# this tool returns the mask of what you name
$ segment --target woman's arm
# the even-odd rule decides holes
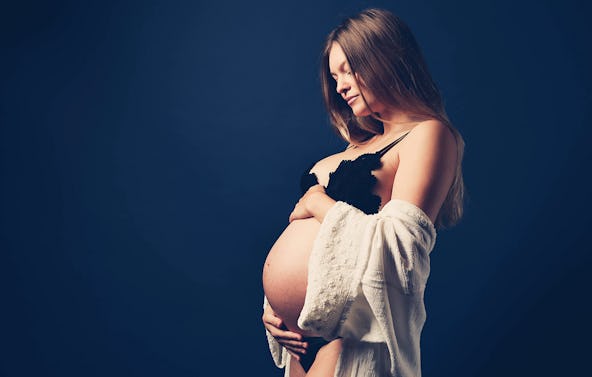
[[[409,134],[401,145],[398,153],[399,161],[393,184],[391,199],[401,199],[413,204],[424,211],[434,223],[454,178],[456,168],[457,150],[455,137],[447,126],[436,120],[430,120],[418,124]],[[325,194],[324,186],[317,184],[309,189],[299,200],[290,216],[289,221],[306,218],[313,217],[322,223],[327,211],[337,202]]]
[[[336,202],[325,193],[325,189],[322,185],[318,184],[309,188],[309,189],[300,199],[296,205],[289,218],[290,222],[297,219],[301,219],[313,217],[322,223],[326,213]]]
[[[418,353],[408,351],[418,349],[419,338],[424,321],[423,293],[429,274],[429,254],[433,249],[437,235],[433,223],[451,185],[456,165],[456,147],[454,135],[440,122],[424,122],[411,132],[404,148],[399,149],[399,163],[390,201],[377,214],[369,215],[346,203],[337,202],[326,212],[309,261],[309,273],[305,303],[298,321],[299,328],[316,332],[327,339],[340,336],[376,342],[387,342],[392,368],[396,365],[417,365]],[[367,315],[349,315],[358,305],[367,306],[361,313],[372,313],[369,320]],[[369,321],[378,325],[368,327]]]
[[[419,124],[412,130],[401,145],[398,153],[399,161],[393,184],[391,199],[401,199],[413,204],[424,211],[434,223],[453,181],[456,168],[457,148],[455,137],[449,128],[437,120],[430,120]]]

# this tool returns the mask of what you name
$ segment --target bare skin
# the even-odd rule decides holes
[[[316,356],[313,364],[307,374],[304,370],[299,362],[291,362],[290,367],[290,377],[323,377],[334,376],[335,372],[335,368],[342,348],[342,340],[338,339],[320,348]]]
[[[289,221],[314,218],[321,224],[326,214],[336,201],[325,194],[324,189],[328,182],[329,173],[335,170],[341,160],[357,158],[360,154],[375,152],[406,132],[411,130],[404,140],[393,148],[382,158],[383,168],[373,172],[377,179],[375,193],[381,197],[383,205],[392,199],[400,199],[415,205],[424,211],[434,223],[453,180],[456,166],[456,140],[450,129],[440,122],[432,119],[418,119],[407,113],[389,108],[378,102],[365,87],[362,80],[352,73],[345,56],[339,44],[334,43],[329,56],[329,66],[333,76],[337,83],[336,89],[350,106],[356,116],[366,116],[374,112],[379,113],[384,122],[384,133],[376,136],[363,144],[359,144],[319,161],[312,170],[318,177],[319,185],[313,186],[301,198],[290,215]],[[305,373],[298,361],[307,348],[300,333],[286,329],[282,320],[268,307],[264,312],[262,319],[265,327],[276,340],[287,349],[292,358],[290,372],[290,377],[329,377],[334,375],[335,368],[341,349],[341,340],[335,340],[320,349],[309,372]]]

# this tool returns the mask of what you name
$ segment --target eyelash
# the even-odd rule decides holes
[[[345,74],[350,76],[354,74],[353,73],[352,71],[346,71]],[[337,80],[336,76],[332,76],[335,81],[337,81]]]

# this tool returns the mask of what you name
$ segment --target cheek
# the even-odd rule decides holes
[[[364,82],[360,82],[359,85],[357,85],[356,89],[363,95],[368,103],[370,103],[374,101],[374,97],[370,91],[368,89],[363,83]]]
[[[377,100],[371,93],[364,92],[364,98],[365,98],[368,109],[375,113],[380,113],[384,111],[384,106],[379,102]]]

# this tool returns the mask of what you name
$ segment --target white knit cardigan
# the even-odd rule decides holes
[[[420,336],[426,317],[424,302],[424,292],[430,269],[429,255],[435,244],[437,233],[431,220],[421,209],[407,201],[392,199],[376,214],[369,215],[346,203],[337,201],[326,214],[314,243],[309,261],[307,289],[304,306],[298,321],[299,328],[316,333],[328,340],[343,337],[343,347],[335,373],[335,377],[382,377],[386,376],[421,377]],[[289,376],[289,353],[266,331],[270,350],[275,363],[279,368],[285,368],[285,377]]]

